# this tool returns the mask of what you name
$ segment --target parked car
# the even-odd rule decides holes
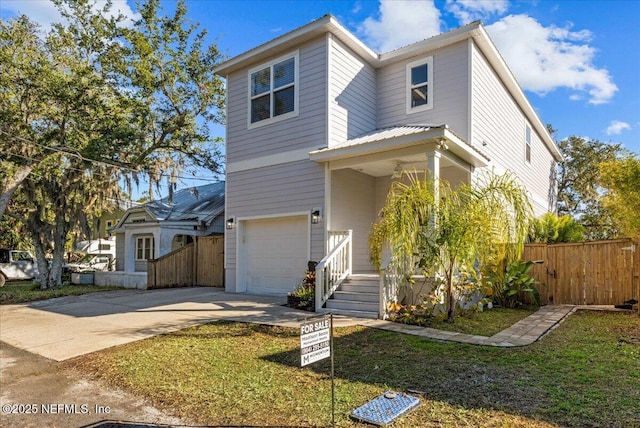
[[[74,272],[101,271],[113,270],[113,265],[116,261],[109,255],[101,255],[87,254],[77,262],[64,264],[63,270],[67,272]]]
[[[38,272],[37,265],[33,256],[29,251],[20,250],[0,249],[0,287],[5,285],[6,281],[23,280],[33,279],[38,276]]]
[[[63,265],[63,273],[74,273],[92,271],[108,271],[115,270],[115,237],[108,239],[98,239],[78,242],[74,248],[74,252],[83,256],[77,261],[69,263]]]

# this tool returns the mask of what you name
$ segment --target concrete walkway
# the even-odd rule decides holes
[[[504,347],[526,346],[538,340],[564,320],[569,315],[577,309],[575,306],[567,305],[542,307],[535,313],[521,320],[510,327],[490,337],[452,332],[416,326],[407,325],[381,320],[371,320],[360,322],[360,324],[391,331],[439,340],[478,345]]]
[[[0,341],[16,347],[57,361],[61,361],[114,346],[216,320],[227,320],[276,325],[297,328],[303,319],[314,314],[282,306],[285,298],[226,293],[221,289],[198,287],[158,290],[129,290],[94,293],[78,296],[72,296],[25,304],[0,306]],[[334,326],[361,325],[434,339],[481,345],[506,347],[527,345],[534,342],[559,323],[576,308],[572,306],[544,306],[537,312],[492,337],[477,336],[407,325],[381,320],[334,317]]]

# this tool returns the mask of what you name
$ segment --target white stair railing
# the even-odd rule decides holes
[[[388,319],[388,303],[397,303],[402,287],[407,286],[407,268],[395,258],[390,255],[382,264],[380,270],[379,295],[380,295],[379,312],[379,319]]]
[[[323,306],[340,285],[352,272],[352,230],[339,232],[333,231],[329,232],[328,253],[316,266],[315,297],[315,309],[318,313]]]

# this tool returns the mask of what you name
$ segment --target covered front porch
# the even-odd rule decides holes
[[[372,265],[369,255],[368,240],[372,225],[378,221],[379,213],[384,206],[393,181],[406,179],[405,173],[427,174],[431,179],[448,181],[453,187],[461,183],[471,183],[475,168],[486,166],[489,160],[480,152],[463,141],[445,126],[426,126],[402,126],[382,129],[345,142],[337,146],[315,151],[310,154],[311,159],[325,165],[325,200],[323,216],[327,239],[326,257],[319,263],[316,282],[327,281],[322,292],[316,292],[316,310],[320,312],[334,294],[343,282],[357,283],[366,287],[353,287],[347,297],[356,302],[359,294],[372,304],[370,293],[375,294],[377,303],[381,301],[380,297],[388,292],[379,287],[373,290],[372,284],[381,282],[377,268]],[[361,305],[371,312],[372,305]],[[374,315],[383,316],[378,308]]]

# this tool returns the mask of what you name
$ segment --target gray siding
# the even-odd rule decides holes
[[[369,260],[368,241],[369,233],[373,224],[376,220],[376,178],[349,169],[333,171],[331,181],[331,203],[332,209],[331,230],[353,230],[353,247],[352,251],[353,269],[355,273],[373,272],[374,270]]]
[[[466,42],[462,42],[436,51],[423,57],[433,56],[433,109],[407,115],[406,108],[406,65],[422,58],[414,57],[406,61],[389,65],[378,70],[378,128],[404,124],[447,124],[458,135],[467,141],[468,135],[468,101],[469,69],[468,48]]]
[[[125,259],[125,233],[119,233],[115,234],[116,240],[116,271],[124,271]]]
[[[330,39],[329,80],[329,147],[333,146],[349,139],[370,131],[376,128],[376,99],[375,95],[376,79],[376,72],[372,67],[364,62],[338,40]]]
[[[508,170],[518,175],[529,192],[536,215],[541,215],[549,210],[550,172],[555,163],[551,154],[533,128],[531,132],[531,163],[525,161],[525,136],[527,121],[524,114],[501,82],[480,51],[473,45],[472,50],[473,65],[472,106],[473,115],[472,126],[472,143],[486,152],[492,161],[490,167],[495,166],[498,173]]]
[[[326,145],[326,97],[327,91],[326,38],[319,38],[299,48],[299,80],[298,84],[299,96],[298,116],[274,123],[248,129],[248,68],[227,77],[227,137],[226,156],[229,163],[310,147],[319,148]],[[253,65],[258,67],[260,62]]]
[[[227,216],[234,216],[238,219],[245,217],[256,217],[308,212],[317,207],[324,209],[324,170],[323,166],[311,161],[299,161],[229,174],[227,178]],[[324,223],[311,226],[311,259],[319,261],[324,255]],[[237,246],[236,235],[237,228],[227,232],[225,238],[226,270],[236,270],[236,252]]]

